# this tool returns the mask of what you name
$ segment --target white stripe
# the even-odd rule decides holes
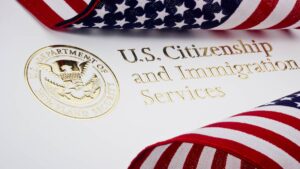
[[[216,149],[209,147],[204,147],[199,158],[198,162],[197,167],[196,169],[211,169],[211,168],[214,158],[216,150]]]
[[[240,159],[233,156],[229,154],[228,155],[227,157],[225,169],[240,169],[241,167],[241,161]]]
[[[85,3],[89,5],[91,1],[92,0],[84,0],[82,1],[87,2]]]
[[[248,124],[260,127],[274,132],[288,139],[296,144],[300,146],[300,132],[296,129],[283,123],[277,121],[262,117],[252,116],[234,116],[236,117],[232,117],[221,122],[236,122]]]
[[[251,110],[252,111],[272,111],[280,113],[294,117],[300,120],[300,109],[295,108],[286,106],[273,105],[275,106],[269,105],[271,106],[265,106],[256,108]]]
[[[250,29],[262,29],[269,28],[279,23],[287,17],[290,12],[291,12],[295,5],[297,1],[295,0],[279,0],[279,1],[276,7],[268,17],[258,25]]]
[[[183,167],[187,156],[190,151],[191,147],[192,149],[193,144],[187,143],[183,143],[177,150],[170,163],[168,167],[168,169],[182,169]]]
[[[266,141],[254,136],[250,135],[246,133],[234,130],[221,128],[217,127],[211,127],[207,128],[203,128],[196,131],[195,134],[200,134],[217,138],[220,138],[234,141],[244,145],[261,153],[265,155],[271,159],[283,168],[294,169],[299,169],[299,162],[292,157],[281,149],[277,147]]]
[[[220,29],[231,29],[241,24],[249,18],[256,9],[259,4],[260,4],[261,0],[243,0],[237,9],[232,15],[229,19],[219,26],[215,28],[212,28],[217,30]]]
[[[167,145],[160,146],[155,148],[147,158],[144,162],[141,167],[141,169],[150,169],[154,168],[156,164],[160,158],[163,153],[171,144],[167,144]]]
[[[59,0],[44,0],[45,3],[54,11],[62,18],[65,20],[71,19],[72,18],[76,16],[77,14],[77,12],[72,9],[65,1]]]

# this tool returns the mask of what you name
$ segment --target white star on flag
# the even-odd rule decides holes
[[[167,27],[163,24],[155,26],[155,28],[160,29],[166,28]]]
[[[176,22],[176,26],[177,28],[181,28],[186,25],[185,22],[185,20],[180,21],[182,22]]]
[[[300,102],[296,102],[298,108],[299,106],[300,108]]]
[[[109,12],[105,10],[105,6],[104,6],[100,9],[96,9],[97,15],[96,13],[95,17],[99,17],[104,18],[105,15],[109,13]]]
[[[219,13],[215,13],[215,18],[213,18],[219,22],[221,22],[221,19],[225,16],[222,12],[222,9]]]
[[[197,25],[198,23],[200,27],[203,23],[203,22],[207,21],[204,19],[204,15],[203,15],[199,18],[195,18],[196,22]]]
[[[118,20],[116,24],[118,26],[124,27],[122,26],[125,25],[127,23],[128,23],[125,19],[125,18],[121,20]]]
[[[205,4],[206,6],[207,2],[203,0],[198,0],[196,3],[196,10],[198,8],[202,10],[204,6]]]
[[[80,24],[74,24],[73,27],[76,28],[81,28],[88,27],[86,26],[82,23],[78,23]]]
[[[141,7],[144,8],[145,7],[148,2],[149,4],[148,0],[139,0],[138,3],[137,7]]]
[[[104,26],[105,26],[107,25],[103,22],[99,22],[101,23],[95,23],[94,27],[100,28]]]
[[[144,15],[140,16],[137,16],[137,18],[136,22],[143,24],[144,24],[144,23],[148,18]]]
[[[279,100],[283,101],[291,101],[293,99],[290,97],[285,97]]]
[[[190,9],[186,7],[184,3],[181,3],[183,4],[178,7],[176,7],[177,9],[177,13],[181,14],[183,17],[184,13],[185,12]]]
[[[276,104],[273,100],[272,102],[268,103],[268,105],[271,105]]]
[[[159,11],[157,12],[158,16],[157,17],[163,20],[164,20],[165,17],[169,15],[169,12],[168,14],[164,8],[162,11]]]
[[[114,12],[116,13],[121,12],[122,13],[126,11],[124,10],[128,8],[129,7],[125,4],[126,2],[125,0],[124,2],[120,4],[116,4],[117,8],[118,9]]]

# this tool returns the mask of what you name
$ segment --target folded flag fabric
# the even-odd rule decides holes
[[[49,27],[54,29],[73,28],[96,28],[119,29],[213,29],[217,30],[238,29],[279,29],[300,28],[300,0],[17,0],[43,23]]]
[[[128,169],[300,169],[300,92],[295,93],[254,109],[250,111],[239,114],[229,118],[221,122],[209,125],[187,134],[182,135],[169,140],[152,145],[143,150],[133,161]]]

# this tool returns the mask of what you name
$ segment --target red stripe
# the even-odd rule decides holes
[[[128,168],[129,169],[140,169],[142,165],[147,158],[151,153],[155,147],[149,147],[144,150],[133,160]]]
[[[270,119],[277,121],[278,121],[285,124],[295,128],[299,130],[300,130],[300,120],[294,117],[284,114],[278,112],[266,111],[254,111],[252,112],[248,112],[236,115],[237,116],[255,116],[262,117]],[[235,117],[234,115],[233,117]]]
[[[213,162],[211,168],[212,169],[225,169],[227,157],[228,154],[226,152],[219,150],[217,150],[214,156]]]
[[[55,25],[59,23],[64,21],[65,20],[58,15],[57,16],[56,12],[51,9],[47,4],[40,0],[18,0],[19,2],[20,3],[26,8],[38,19],[44,24],[49,27],[52,28],[56,28]]]
[[[77,13],[81,13],[82,12],[87,8],[88,4],[87,4],[82,0],[65,0],[66,4],[67,2],[69,6],[74,9]]]
[[[239,131],[253,135],[271,143],[272,144],[280,148],[290,155],[296,159],[300,160],[299,146],[284,137],[266,129],[252,125],[243,123],[231,122],[220,122],[222,123],[218,123],[207,126],[208,127],[219,127],[236,130]]]
[[[174,143],[167,148],[163,153],[158,161],[155,166],[154,169],[167,169],[169,165],[171,160],[179,147],[182,144],[177,142],[175,143]]]
[[[266,19],[272,12],[275,8],[278,3],[278,0],[262,0],[261,2],[253,14],[244,22],[238,26],[233,29],[248,29],[257,25]]]
[[[245,160],[260,167],[262,169],[282,169],[277,163],[268,157],[261,153],[248,147],[247,146],[234,141],[213,137],[203,135],[199,134],[186,134],[167,141],[162,143],[167,144],[171,142],[178,141],[191,143],[210,146],[227,152],[241,159],[241,160]]]
[[[183,169],[196,169],[201,153],[203,150],[204,146],[200,145],[198,145],[194,144],[191,149],[188,155],[187,156],[186,161],[185,161]]]
[[[257,167],[255,167],[251,164],[246,161],[242,160],[241,163],[241,169],[254,169]]]
[[[300,1],[298,0],[297,1],[294,7],[288,16],[282,21],[276,25],[270,28],[271,29],[276,29],[285,28],[290,26],[294,24],[299,21],[300,17]]]

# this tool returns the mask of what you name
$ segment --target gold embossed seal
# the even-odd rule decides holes
[[[111,111],[116,104],[119,98],[119,85],[115,75],[109,67],[103,61],[93,54],[82,49],[76,47],[61,45],[57,45],[53,46],[45,47],[33,53],[27,62],[25,69],[25,78],[33,94],[45,105],[51,109],[63,115],[70,117],[82,119],[95,118]]]

